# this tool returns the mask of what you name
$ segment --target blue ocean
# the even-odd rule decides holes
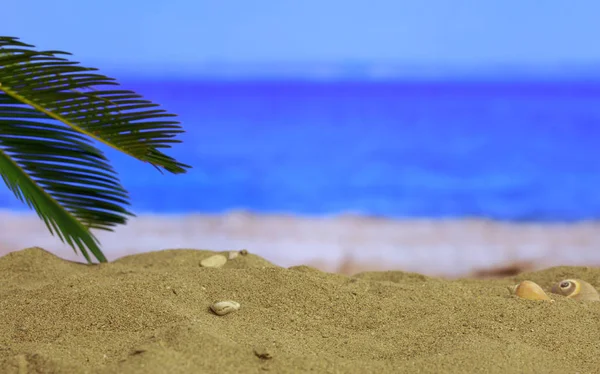
[[[600,218],[600,84],[559,82],[512,83],[502,82],[293,82],[287,81],[241,82],[125,81],[125,88],[133,89],[177,115],[187,131],[182,137],[183,143],[169,153],[194,168],[186,175],[162,175],[155,169],[115,152],[107,151],[132,199],[132,210],[136,213],[215,213],[238,209],[261,213],[288,213],[306,215],[324,215],[351,213],[398,218],[486,218],[514,221],[574,221]],[[0,187],[0,208],[19,209],[24,208],[6,189]]]

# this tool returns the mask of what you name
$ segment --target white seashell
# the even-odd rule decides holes
[[[221,302],[216,302],[211,305],[210,308],[214,313],[220,316],[222,316],[238,310],[240,308],[240,304],[234,301],[219,301]]]
[[[201,260],[200,265],[203,267],[219,268],[223,266],[227,262],[227,258],[223,255],[217,254]]]
[[[230,251],[228,254],[228,259],[231,260],[232,260],[238,257],[239,253],[239,251]]]

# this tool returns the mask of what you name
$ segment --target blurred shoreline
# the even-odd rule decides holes
[[[351,274],[361,271],[376,270],[400,270],[450,278],[467,276],[490,277],[560,265],[600,266],[600,222],[558,223],[523,223],[501,222],[479,219],[463,219],[445,220],[423,219],[397,220],[348,214],[324,217],[306,217],[280,214],[276,215],[254,214],[239,210],[223,214],[153,215],[144,214],[130,220],[127,225],[110,232],[97,232],[106,256],[111,260],[130,254],[166,249],[188,248],[220,251],[246,249],[280,266],[311,265],[323,270]],[[43,222],[34,214],[0,209],[0,255],[34,246],[42,247],[63,258],[83,262],[83,257],[76,254],[56,237],[51,236]]]

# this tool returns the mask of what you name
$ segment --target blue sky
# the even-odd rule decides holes
[[[463,69],[517,66],[533,69],[561,66],[600,65],[600,21],[600,1],[596,0],[409,0],[168,0],[111,0],[95,1],[73,0],[20,0],[3,3],[2,34],[19,37],[44,49],[59,49],[73,52],[76,58],[88,65],[137,71],[184,70],[207,63],[220,64],[304,63],[308,62],[390,64],[417,66],[451,66]]]

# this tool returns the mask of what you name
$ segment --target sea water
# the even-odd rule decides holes
[[[125,88],[135,90],[178,116],[187,133],[169,154],[194,167],[185,175],[162,175],[153,168],[113,151],[106,151],[132,198],[132,210],[136,213],[214,213],[242,209],[258,213],[287,213],[307,215],[328,215],[348,212],[396,218],[430,217],[435,218],[477,217],[523,221],[571,221],[600,218],[600,84],[585,83],[429,82],[304,82],[282,81],[248,82],[169,81],[129,81],[125,80]],[[0,185],[0,208],[17,209],[26,208],[5,188]]]

